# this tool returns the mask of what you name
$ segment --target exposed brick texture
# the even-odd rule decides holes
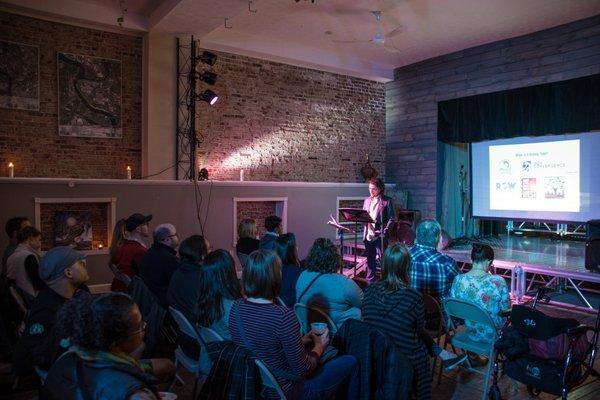
[[[12,161],[15,165],[15,176],[36,177],[116,178],[124,178],[126,165],[131,165],[134,171],[141,171],[141,105],[142,83],[142,37],[112,33],[78,27],[0,12],[0,39],[38,46],[40,50],[40,111],[0,109],[0,174],[5,175],[7,162]],[[57,96],[57,51],[120,60],[122,69],[122,107],[123,135],[122,139],[73,138],[59,136],[57,128],[58,111]]]
[[[384,176],[385,104],[384,84],[377,82],[236,55],[217,52],[218,60],[211,70],[219,75],[217,84],[210,88],[220,96],[219,102],[213,107],[199,101],[197,110],[200,117],[200,131],[204,136],[204,142],[199,149],[200,164],[207,166],[212,177],[221,180],[238,180],[240,167],[245,169],[245,180],[363,182],[360,171],[369,153],[372,165]],[[200,91],[208,86],[200,84]]]
[[[600,73],[600,15],[558,27],[445,55],[397,69],[394,82],[386,84],[386,177],[388,182],[398,182],[402,188],[409,191],[409,208],[421,209],[426,217],[436,217],[437,127],[437,102],[445,100],[563,80]]]
[[[266,233],[264,222],[266,217],[272,215],[276,215],[276,201],[260,201],[262,202],[254,201],[243,201],[241,202],[237,202],[237,223],[244,219],[254,219],[256,222],[258,236],[260,237]]]
[[[57,213],[62,212],[69,212],[78,215],[78,213],[87,212],[91,213],[92,233],[92,249],[98,249],[98,245],[102,244],[106,249],[108,246],[108,203],[42,203],[40,206],[40,220],[42,236],[42,250],[45,251],[55,246],[55,236],[57,220]]]

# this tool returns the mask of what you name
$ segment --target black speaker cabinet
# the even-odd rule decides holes
[[[415,240],[415,232],[416,226],[420,219],[420,211],[416,210],[408,210],[405,209],[397,211],[396,236],[397,240],[408,245],[413,245]]]
[[[586,242],[585,251],[585,268],[593,272],[600,272],[600,235]]]

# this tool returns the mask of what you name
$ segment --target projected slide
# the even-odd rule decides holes
[[[580,140],[564,140],[562,141],[489,146],[489,154],[490,210],[498,210],[547,211],[580,212]]]

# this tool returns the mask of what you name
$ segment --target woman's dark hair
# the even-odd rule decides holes
[[[275,250],[281,260],[282,265],[289,265],[300,266],[297,254],[296,239],[294,233],[287,233],[282,235],[277,238],[275,246]]]
[[[251,297],[259,297],[272,300],[279,296],[281,288],[281,261],[276,253],[272,251],[262,250],[258,250],[251,253],[248,257],[246,266],[243,270],[242,280],[243,284],[243,288],[246,296]]]
[[[18,231],[17,234],[17,241],[19,244],[24,242],[28,240],[29,238],[33,237],[37,237],[41,236],[41,232],[37,229],[34,227],[30,226],[26,226]]]
[[[13,217],[6,222],[5,227],[5,231],[8,236],[12,239],[15,234],[21,229],[21,226],[23,222],[28,220],[28,218],[26,217]]]
[[[382,281],[387,292],[394,292],[400,289],[400,288],[409,286],[409,276],[410,252],[407,246],[403,243],[397,243],[387,248],[382,257]]]
[[[70,344],[78,346],[86,350],[97,351],[110,351],[113,347],[128,339],[131,328],[130,313],[135,304],[134,300],[127,294],[115,292],[107,293],[94,298],[87,292],[79,291],[75,296],[64,304],[57,314],[58,328],[62,338],[69,338]]]
[[[471,258],[472,262],[489,261],[494,261],[494,251],[492,247],[486,244],[478,243],[473,243],[472,247]]]
[[[372,178],[367,181],[368,184],[372,184],[376,186],[380,191],[383,194],[385,191],[385,184],[381,178]]]
[[[330,239],[322,238],[317,238],[313,244],[305,261],[306,267],[309,271],[325,273],[337,273],[341,266],[341,257],[337,248]]]
[[[182,241],[179,247],[179,254],[182,261],[185,261],[198,264],[201,263],[208,252],[208,244],[206,240],[203,236],[199,235],[192,235]]]
[[[265,226],[266,230],[270,232],[274,232],[281,224],[283,220],[279,217],[275,215],[270,215],[265,218]]]
[[[200,282],[200,295],[198,300],[199,324],[203,326],[208,327],[222,318],[224,313],[223,302],[224,299],[234,300],[243,297],[241,286],[236,275],[234,261],[228,250],[218,249],[208,254],[204,259],[202,269],[202,276]]]

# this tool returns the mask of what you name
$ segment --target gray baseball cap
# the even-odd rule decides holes
[[[77,262],[85,259],[85,255],[75,250],[68,246],[60,246],[51,249],[45,253],[40,263],[39,270],[39,277],[45,281],[51,281],[61,276],[65,269],[70,267]]]

